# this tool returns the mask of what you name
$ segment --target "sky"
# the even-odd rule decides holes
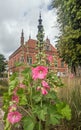
[[[57,18],[56,11],[50,8],[51,0],[0,0],[0,54],[2,54],[4,55],[6,59],[20,46],[20,40],[22,28],[24,32],[24,37],[26,42],[29,38],[29,36],[30,34],[32,39],[36,39],[37,32],[38,30],[37,25],[38,27],[38,21],[40,12],[41,10],[42,22],[44,28],[45,38],[46,39],[48,35],[48,37],[53,45],[57,44],[56,43],[56,36],[58,36],[59,30],[58,32],[57,22]]]

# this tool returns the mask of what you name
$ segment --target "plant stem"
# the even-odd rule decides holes
[[[31,117],[33,116],[25,109],[21,106],[19,107],[24,111]]]
[[[48,120],[48,116],[46,119],[45,126],[45,130],[49,130],[49,126],[48,123],[49,125]]]
[[[39,130],[41,130],[41,120],[39,120]]]

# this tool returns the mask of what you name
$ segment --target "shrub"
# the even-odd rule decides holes
[[[0,80],[0,96],[3,96],[4,93],[8,91],[8,81],[6,80]]]

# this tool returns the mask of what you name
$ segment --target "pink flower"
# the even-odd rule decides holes
[[[39,85],[37,88],[37,91],[40,91],[41,89],[41,87]]]
[[[37,67],[32,69],[32,77],[34,80],[39,79],[44,79],[46,76],[48,72],[48,71],[47,67],[41,66],[37,66]]]
[[[25,89],[26,87],[24,84],[20,83],[19,86],[20,88]]]
[[[53,59],[53,56],[51,55],[50,54],[47,58],[49,62],[50,60],[50,63]]]
[[[74,75],[71,73],[69,77],[72,79],[73,77],[74,79]]]
[[[18,89],[18,87],[16,87],[13,92],[13,94],[16,94]]]
[[[21,120],[22,116],[19,112],[15,111],[13,112],[9,112],[7,117],[8,121],[12,124],[19,122]]]
[[[42,82],[42,86],[47,89],[50,89],[50,87],[47,82],[43,80]]]
[[[19,101],[19,97],[17,95],[13,95],[12,97],[12,101],[15,101],[17,104]]]
[[[42,86],[45,86],[43,87],[48,86],[48,83],[47,82],[43,80],[42,82]]]
[[[9,112],[15,111],[17,108],[16,104],[14,104],[9,107]]]
[[[48,91],[44,88],[41,89],[43,95],[49,94],[48,93]]]

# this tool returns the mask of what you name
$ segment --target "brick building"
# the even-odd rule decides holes
[[[20,43],[20,47],[9,56],[9,60],[8,64],[9,68],[9,73],[12,73],[16,71],[21,71],[19,70],[24,68],[23,67],[19,67],[15,66],[16,61],[17,62],[22,62],[26,64],[24,65],[33,65],[31,64],[35,63],[36,59],[36,55],[38,52],[36,48],[37,44],[37,40],[32,39],[29,35],[29,39],[25,42],[24,41],[24,36],[23,29],[21,33]],[[63,73],[61,74],[66,74],[68,69],[67,65],[59,58],[57,51],[57,49],[51,44],[49,39],[47,38],[44,42],[44,49],[46,54],[49,55],[53,56],[54,57],[52,61],[52,65],[51,68],[56,71],[59,72]],[[42,23],[41,15],[39,19],[38,31],[40,31],[40,28],[42,27],[41,23],[42,25],[41,21]]]

